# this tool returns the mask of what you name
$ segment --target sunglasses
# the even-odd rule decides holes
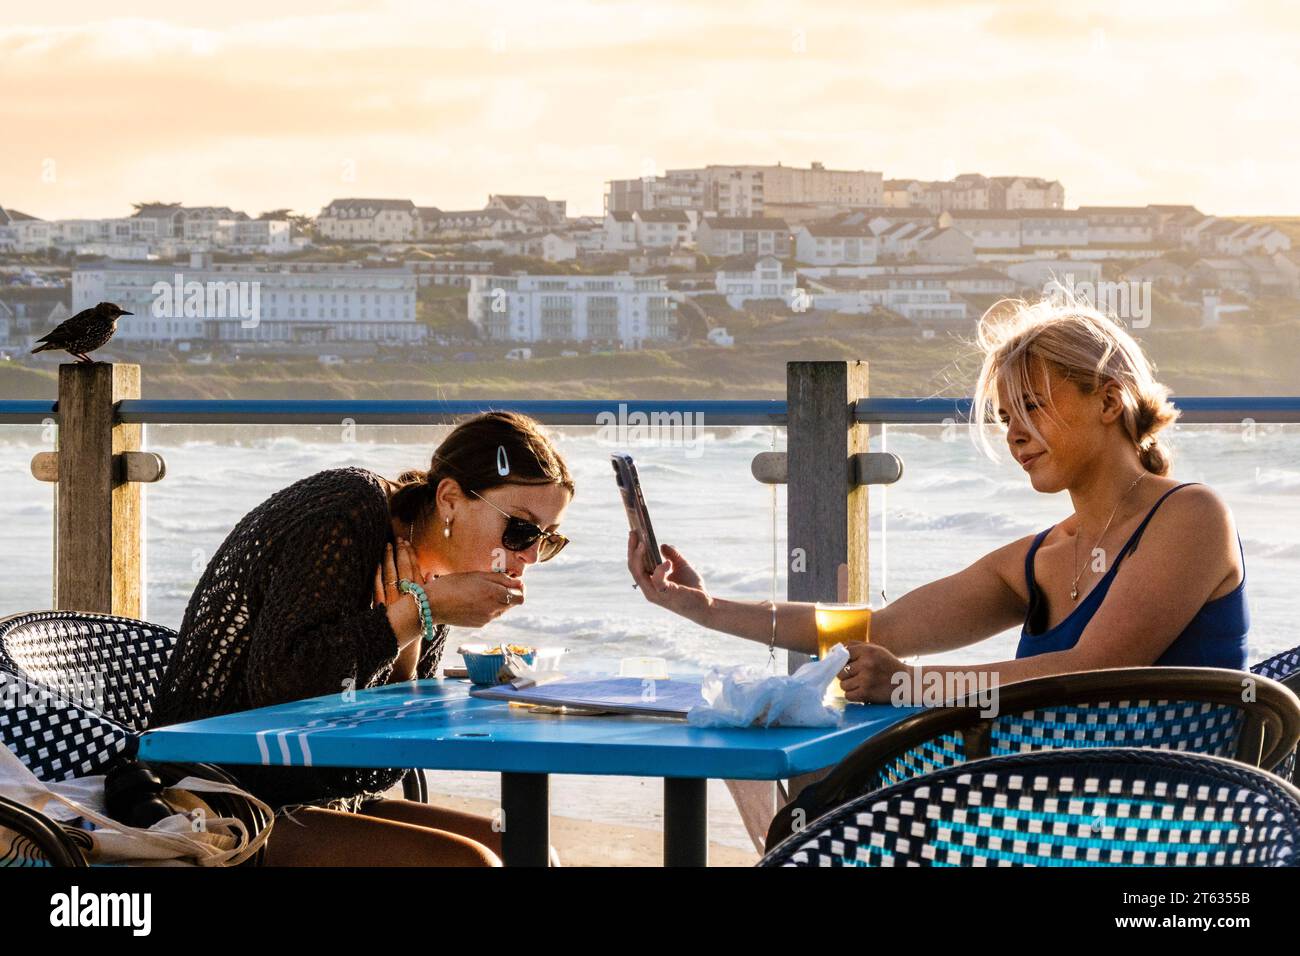
[[[513,552],[525,551],[541,539],[542,543],[538,550],[538,562],[545,562],[557,555],[569,542],[568,538],[556,532],[543,530],[535,524],[520,517],[509,514],[475,491],[468,492],[483,501],[507,519],[501,540],[503,547]]]

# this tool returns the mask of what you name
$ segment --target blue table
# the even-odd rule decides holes
[[[471,685],[465,680],[435,679],[375,687],[346,696],[337,694],[158,728],[142,735],[139,754],[142,760],[244,764],[496,771],[502,774],[503,857],[507,865],[547,865],[549,842],[549,773],[662,777],[665,781],[665,865],[705,865],[707,861],[706,786],[708,778],[778,780],[816,771],[836,763],[859,744],[915,711],[886,705],[848,705],[843,725],[833,728],[708,729],[691,727],[683,720],[645,717],[556,715],[467,696]]]

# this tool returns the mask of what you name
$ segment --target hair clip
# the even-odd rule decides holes
[[[509,463],[506,451],[503,445],[498,445],[497,454],[497,470],[499,475],[503,477],[510,475]]]

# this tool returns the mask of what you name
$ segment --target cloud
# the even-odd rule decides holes
[[[1063,9],[1028,0],[920,0],[892,10],[845,0],[764,0],[738,11],[731,3],[555,1],[445,5],[291,1],[271,7],[241,0],[180,12],[161,2],[136,3],[136,17],[104,19],[101,6],[75,0],[0,29],[0,119],[10,133],[0,174],[0,203],[45,216],[123,214],[130,202],[156,194],[261,209],[287,205],[311,213],[340,193],[404,196],[447,208],[480,206],[490,191],[536,191],[569,199],[575,211],[598,212],[605,180],[709,162],[786,162],[934,177],[946,170],[1043,175],[1064,181],[1069,204],[1187,200],[1215,212],[1295,212],[1300,203],[1284,158],[1300,155],[1290,102],[1300,77],[1293,55],[1296,14],[1216,2],[1131,5],[1090,0]],[[40,175],[51,158],[59,173],[51,183]],[[344,163],[357,169],[354,181],[341,178]]]

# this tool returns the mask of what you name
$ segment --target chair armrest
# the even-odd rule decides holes
[[[428,803],[428,793],[426,777],[422,769],[412,769],[405,774],[402,781],[404,799],[420,803]]]
[[[88,864],[82,851],[60,825],[42,814],[7,797],[0,796],[0,825],[15,832],[35,844],[53,867],[85,868]]]

